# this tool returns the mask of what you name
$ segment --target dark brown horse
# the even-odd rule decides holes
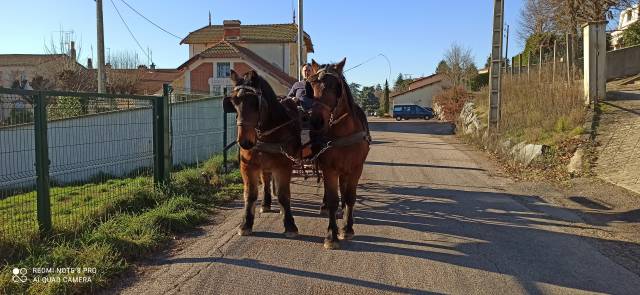
[[[369,149],[370,139],[366,115],[355,102],[343,75],[343,71],[346,60],[342,60],[340,63],[321,66],[312,60],[312,67],[314,74],[308,79],[313,89],[314,95],[314,102],[311,114],[311,128],[312,148],[322,171],[324,183],[324,196],[323,205],[328,209],[329,221],[328,232],[324,242],[325,249],[339,249],[339,239],[348,240],[353,238],[354,234],[353,226],[354,222],[353,215],[357,192],[357,187]],[[339,205],[339,193],[345,210],[345,217],[343,227],[338,231],[336,215]]]
[[[289,100],[279,102],[274,91],[268,83],[254,71],[250,71],[241,77],[235,72],[231,70],[231,79],[235,85],[231,96],[224,100],[227,105],[231,104],[237,113],[237,141],[240,146],[240,167],[244,185],[244,219],[238,233],[243,236],[251,234],[255,216],[255,205],[258,195],[259,182],[261,177],[264,184],[265,198],[270,197],[269,186],[269,180],[272,175],[275,186],[275,194],[278,198],[283,219],[286,237],[295,237],[298,232],[290,207],[290,183],[293,166],[293,159],[299,155],[301,149],[299,121],[295,104]],[[265,212],[270,206],[270,200],[265,200],[262,207]]]

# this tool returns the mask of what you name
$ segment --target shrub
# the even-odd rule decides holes
[[[450,121],[454,121],[460,114],[465,103],[473,98],[472,93],[467,92],[463,87],[459,86],[444,90],[444,91],[434,97],[434,102],[438,104],[441,108],[442,115],[441,115],[444,120]]]

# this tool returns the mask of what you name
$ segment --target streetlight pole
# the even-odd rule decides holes
[[[304,38],[303,21],[303,0],[298,0],[298,15],[297,19],[298,23],[298,35],[297,39],[298,43],[297,52],[298,68],[297,66],[298,77],[298,81],[302,80],[302,74],[301,67],[307,60],[303,61]]]

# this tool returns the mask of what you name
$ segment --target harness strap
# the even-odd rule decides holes
[[[259,141],[257,141],[256,144],[253,149],[255,151],[259,151],[268,153],[277,154],[281,153],[281,151],[285,143],[279,142],[281,143],[270,143]]]
[[[276,131],[290,124],[295,121],[292,119],[290,119],[290,120],[271,129],[263,132],[259,130],[258,131],[259,137],[268,136],[275,132]]]
[[[330,142],[330,146],[335,147],[340,147],[349,146],[360,142],[361,141],[367,141],[369,144],[371,141],[371,139],[367,131],[360,131],[362,132],[358,132],[346,137],[342,137],[337,139]]]
[[[340,116],[337,120],[333,120],[333,114],[332,112],[329,125],[329,129],[330,128],[338,124],[350,114],[347,112],[344,113],[344,114]]]

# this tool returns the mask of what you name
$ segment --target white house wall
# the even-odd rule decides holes
[[[414,91],[412,91],[393,97],[393,104],[414,104],[419,105],[425,107],[432,107],[432,103],[433,97],[442,91],[442,87],[440,83],[435,84],[427,86]]]
[[[270,62],[277,67],[289,75],[289,67],[290,53],[288,48],[288,44],[284,43],[248,43],[246,44],[239,44],[242,46],[252,51],[265,60]]]

